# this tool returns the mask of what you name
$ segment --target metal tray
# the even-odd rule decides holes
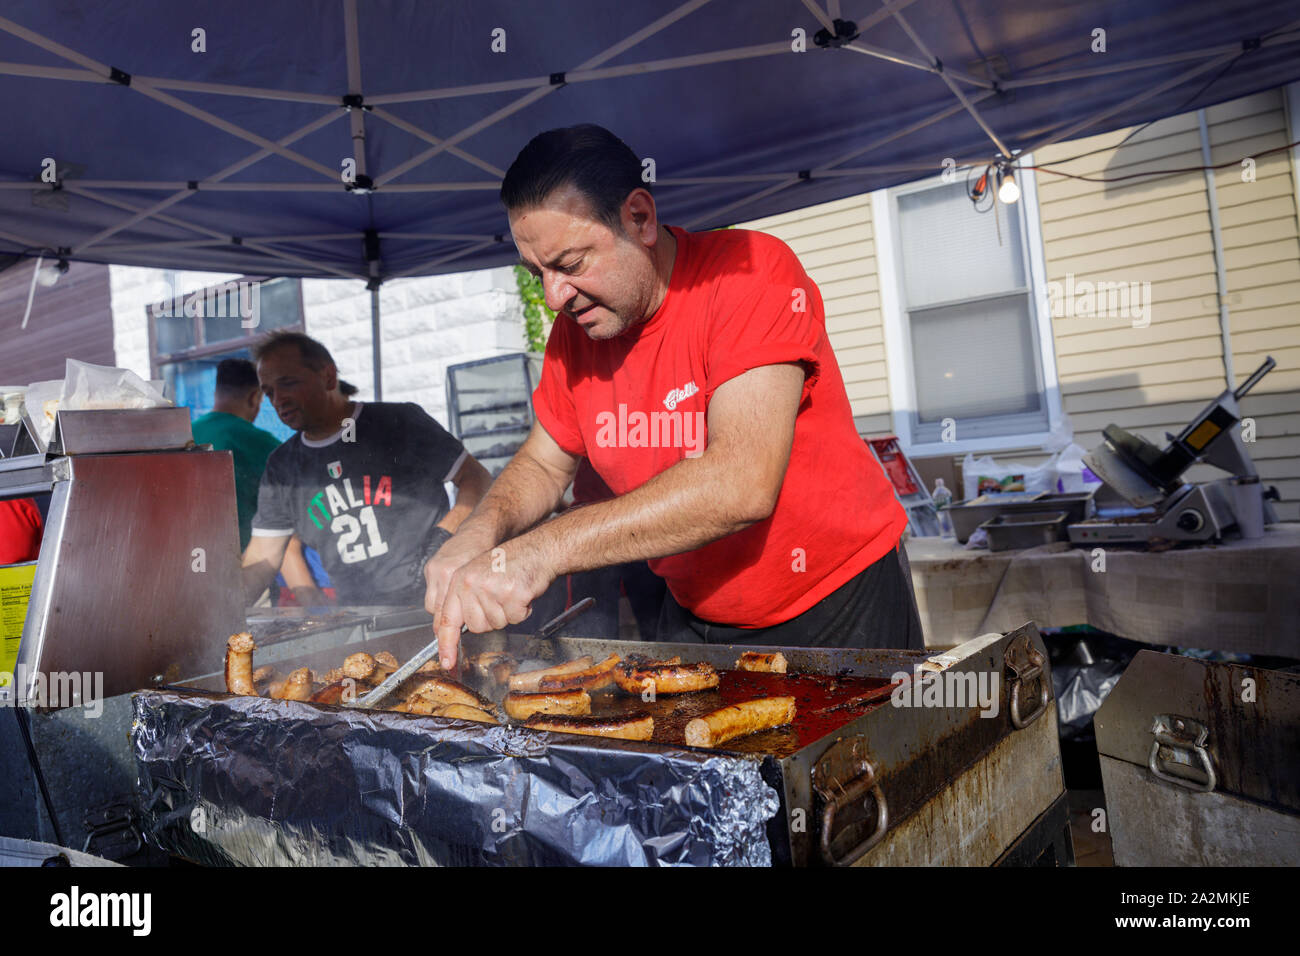
[[[1031,495],[985,495],[968,501],[955,503],[948,508],[957,541],[963,545],[980,525],[1000,514],[1065,510],[1068,516],[1067,524],[1079,522],[1091,516],[1096,488],[1083,492],[1059,493],[1039,493]]]
[[[1062,540],[1066,537],[1067,511],[1062,511],[1040,512],[1001,514],[979,525],[987,532],[990,551],[1000,551],[1033,547]]]

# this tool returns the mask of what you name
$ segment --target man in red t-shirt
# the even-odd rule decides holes
[[[856,431],[841,375],[827,337],[821,295],[789,248],[775,237],[740,229],[695,234],[659,224],[654,198],[641,180],[641,162],[623,142],[601,127],[583,126],[541,133],[519,154],[500,190],[523,264],[542,279],[547,305],[557,312],[534,405],[538,420],[529,437],[467,520],[426,566],[427,606],[435,616],[444,667],[454,663],[461,624],[478,633],[523,621],[532,602],[557,575],[646,558],[669,587],[657,639],[797,646],[922,647],[923,643],[910,582],[901,567],[897,544],[907,519],[879,465]],[[553,511],[584,455],[616,496],[536,524]]]

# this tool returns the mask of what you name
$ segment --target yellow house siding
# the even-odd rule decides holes
[[[1095,447],[1106,424],[1116,423],[1161,445],[1226,386],[1213,240],[1204,172],[1195,171],[1159,178],[1097,184],[1040,171],[1035,173],[1048,282],[1078,280],[1150,283],[1150,324],[1136,329],[1130,316],[1055,316],[1051,322],[1062,403],[1081,446]],[[1257,441],[1249,447],[1263,477],[1283,494],[1279,516],[1300,521],[1300,218],[1290,152],[1255,156],[1255,182],[1243,181],[1239,158],[1284,146],[1288,141],[1282,91],[1276,88],[1207,109],[1212,164],[1232,163],[1214,174],[1227,282],[1231,359],[1237,385],[1270,354],[1279,364],[1243,402],[1243,413],[1255,421]],[[739,225],[775,234],[791,245],[821,290],[826,307],[827,326],[861,432],[890,432],[892,425],[870,196],[863,195]],[[1146,171],[1203,165],[1198,120],[1195,111],[1156,122],[1120,145],[1131,130],[1121,130],[1040,149],[1035,158],[1039,164],[1100,151],[1054,169],[1081,176],[1110,178]],[[1045,459],[1041,452],[1010,440],[993,455],[1034,465]],[[1192,481],[1222,477],[1218,470],[1199,465],[1187,474]]]
[[[1114,422],[1161,445],[1225,385],[1214,253],[1204,173],[1198,171],[1147,181],[1092,183],[1036,172],[1048,282],[1063,282],[1069,272],[1078,280],[1150,282],[1150,326],[1136,329],[1128,317],[1053,317],[1053,329],[1063,408],[1070,416],[1079,445],[1094,447],[1106,425]],[[1279,365],[1243,403],[1243,413],[1256,421],[1258,439],[1249,449],[1265,479],[1278,486],[1285,500],[1278,511],[1285,520],[1300,519],[1300,395],[1300,329],[1295,303],[1300,302],[1300,243],[1289,155],[1280,152],[1256,159],[1256,182],[1244,182],[1238,163],[1214,173],[1224,252],[1233,366],[1238,384],[1270,353]],[[1119,148],[1128,129],[1041,149],[1034,159],[1040,164],[1104,148],[1103,152],[1053,168],[1078,175],[1114,177],[1147,170],[1202,165],[1197,114],[1189,113],[1156,122]],[[1287,144],[1281,90],[1272,90],[1211,108],[1206,117],[1214,165]],[[1197,467],[1187,477],[1197,479],[1222,476],[1216,469]]]
[[[1266,482],[1276,485],[1283,499],[1278,515],[1291,521],[1300,518],[1300,255],[1294,173],[1289,149],[1255,157],[1255,182],[1244,182],[1239,161],[1213,174],[1221,215],[1234,373],[1240,383],[1270,354],[1278,365],[1242,402],[1243,414],[1255,420],[1257,441],[1248,448]],[[1213,165],[1284,146],[1289,142],[1281,90],[1271,90],[1206,110]]]
[[[825,307],[827,329],[860,432],[866,434],[892,431],[884,341],[869,195],[861,195],[736,225],[776,235],[790,246],[820,290]]]

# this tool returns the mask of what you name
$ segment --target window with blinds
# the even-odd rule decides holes
[[[1023,202],[976,213],[963,182],[954,182],[896,194],[899,286],[912,374],[912,442],[940,442],[944,418],[956,421],[958,440],[1038,433],[1048,428],[1048,413],[1022,219]]]

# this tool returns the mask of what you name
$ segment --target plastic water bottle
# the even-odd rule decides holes
[[[950,516],[947,510],[953,499],[952,492],[946,488],[943,478],[937,478],[935,487],[932,493],[932,499],[935,505],[940,528],[941,536],[950,538],[955,536]]]

